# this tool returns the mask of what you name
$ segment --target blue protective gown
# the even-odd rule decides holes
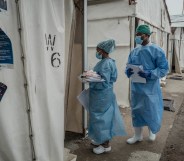
[[[131,98],[132,118],[132,122],[134,127],[138,127],[147,126],[150,128],[153,133],[157,133],[160,129],[162,120],[163,110],[163,103],[161,90],[160,85],[159,78],[164,77],[168,72],[168,63],[165,56],[164,51],[158,46],[154,44],[149,44],[145,46],[140,46],[132,50],[132,51],[129,56],[128,61],[129,64],[138,65],[142,65],[144,70],[146,71],[150,71],[151,73],[151,78],[148,78],[146,84],[140,83],[131,83]]]
[[[99,144],[101,144],[112,139],[113,136],[118,136],[125,135],[125,130],[123,122],[122,117],[119,110],[114,92],[113,91],[113,83],[116,81],[117,77],[117,70],[114,59],[109,58],[105,58],[98,62],[94,69],[105,81],[103,82],[96,82],[90,83],[89,106],[89,137]]]

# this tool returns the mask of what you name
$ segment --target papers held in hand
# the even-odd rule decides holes
[[[101,78],[101,76],[94,71],[93,70],[89,70],[89,71],[82,72],[84,73],[80,75],[79,78],[83,83],[90,82],[104,82],[105,80]]]
[[[141,71],[143,71],[143,67],[141,65],[139,66],[137,65],[127,64],[127,67],[133,69],[133,73],[134,72],[131,76],[130,78],[132,82],[137,83],[146,83],[146,79],[139,76],[138,72]]]

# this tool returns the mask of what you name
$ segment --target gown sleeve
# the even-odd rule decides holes
[[[156,79],[164,77],[168,72],[169,67],[168,66],[168,62],[166,58],[163,50],[160,50],[156,59],[155,60],[155,64],[156,68],[155,69],[150,71],[151,73],[151,79]]]
[[[116,72],[112,72],[116,69],[115,64],[114,65],[110,63],[107,61],[108,62],[104,62],[101,66],[98,66],[97,70],[96,68],[97,74],[98,74],[102,77],[101,78],[105,80],[104,82],[91,82],[90,84],[90,88],[97,89],[105,89],[110,87],[111,86],[112,86],[111,82],[112,78],[113,75],[113,81],[116,81],[117,75],[118,74],[112,74]]]

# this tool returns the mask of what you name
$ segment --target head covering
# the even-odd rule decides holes
[[[98,44],[97,47],[103,50],[107,53],[109,54],[110,53],[114,51],[115,47],[115,40],[111,39],[105,41],[103,41]]]
[[[150,27],[147,25],[139,25],[136,29],[136,33],[141,33],[149,35],[151,35]]]

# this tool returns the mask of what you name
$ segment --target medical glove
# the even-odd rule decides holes
[[[151,78],[151,73],[147,71],[139,71],[138,74],[140,77],[144,78],[148,79],[146,78]]]
[[[128,68],[126,71],[127,77],[130,78],[133,73],[134,73],[132,68]]]

